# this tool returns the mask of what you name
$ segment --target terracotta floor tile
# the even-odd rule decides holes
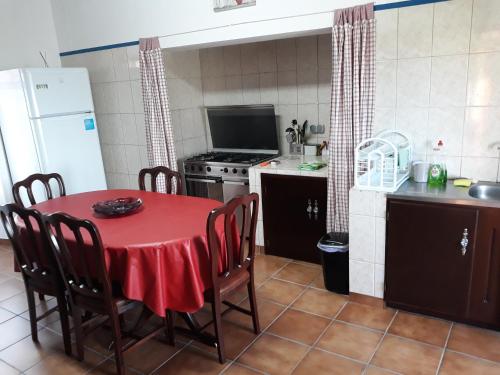
[[[331,321],[332,320],[307,313],[291,309],[289,309],[282,315],[269,327],[268,331],[277,335],[301,342],[311,346],[326,328]]]
[[[321,270],[315,267],[308,266],[296,263],[290,263],[284,267],[275,277],[284,280],[306,285],[310,284],[321,272]]]
[[[27,375],[74,375],[85,374],[91,369],[97,366],[105,360],[105,358],[92,351],[85,350],[84,361],[81,362],[72,357],[68,357],[63,353],[54,353],[47,356],[24,373]]]
[[[251,367],[267,373],[279,375],[284,374],[289,374],[290,372],[304,356],[308,349],[307,347],[274,336],[263,334],[237,361]]]
[[[262,329],[266,328],[285,308],[285,306],[263,299],[257,297],[257,306],[259,318],[260,325]],[[234,310],[224,315],[223,319],[238,324],[243,327],[253,329],[252,317]],[[250,309],[248,300],[246,300],[240,304],[243,308]]]
[[[324,283],[324,279],[322,274],[320,274],[314,279],[310,285],[312,287],[320,289],[324,289],[326,290]]]
[[[30,323],[26,320],[20,317],[15,317],[1,324],[0,325],[0,351],[11,345],[30,335]]]
[[[349,375],[362,374],[364,367],[364,365],[341,357],[318,350],[312,350],[307,355],[300,363],[293,373],[295,375]]]
[[[455,324],[452,329],[448,345],[449,349],[457,351],[498,362],[500,362],[500,332],[492,331],[459,324]]]
[[[327,291],[310,288],[293,304],[293,307],[299,309],[309,312],[329,317],[334,317],[343,305],[347,302],[347,297]]]
[[[177,341],[175,347],[151,338],[151,340],[138,347],[133,349],[125,354],[124,358],[126,366],[139,372],[148,374],[164,363],[185,346]]]
[[[289,260],[284,258],[273,256],[266,255],[264,256],[256,256],[254,263],[254,270],[255,274],[270,276],[281,268],[286,264],[290,262]]]
[[[210,353],[198,350],[192,347],[186,347],[166,363],[153,374],[158,375],[164,375],[168,374],[177,375],[197,375],[202,374],[206,375],[219,374],[228,364],[219,364],[217,357]]]
[[[356,293],[350,293],[348,297],[351,302],[355,302],[361,304],[368,305],[381,308],[385,307],[383,299],[370,296]]]
[[[349,302],[342,310],[337,319],[340,320],[352,323],[366,326],[370,328],[381,330],[385,330],[391,321],[395,313],[395,310],[388,308],[373,307],[373,306],[354,303]]]
[[[21,293],[25,291],[24,283],[21,281],[17,279],[12,278],[7,280],[0,284],[0,301],[3,301],[9,298]]]
[[[442,375],[454,375],[459,374],[476,375],[496,375],[500,374],[500,364],[498,364],[473,358],[462,354],[446,351],[439,374]]]
[[[439,346],[444,346],[450,329],[451,323],[446,321],[404,312],[399,312],[392,324],[388,332],[392,334],[412,339]]]
[[[298,297],[301,292],[306,288],[296,284],[274,279],[270,279],[259,288],[256,293],[259,298],[264,298],[281,304],[286,305],[290,304],[294,299]]]
[[[327,331],[318,343],[318,347],[323,349],[349,357],[360,361],[367,362],[371,357],[375,351],[383,335],[382,333],[362,328],[355,327],[341,322],[335,322]]]
[[[237,364],[233,364],[222,374],[227,375],[260,375],[261,373],[242,366]]]
[[[372,366],[370,366],[366,369],[365,374],[366,375],[393,375],[396,373],[391,371]]]
[[[0,361],[0,374],[5,375],[16,375],[20,374],[20,372],[5,363]]]
[[[386,336],[371,362],[376,366],[388,369],[408,375],[418,375],[435,374],[442,354],[442,349],[437,347],[400,338],[393,336]]]
[[[0,359],[19,370],[25,371],[36,364],[45,357],[55,352],[64,353],[62,336],[58,335],[47,329],[41,329],[38,334],[39,343],[33,343],[31,336],[25,338],[0,352]]]

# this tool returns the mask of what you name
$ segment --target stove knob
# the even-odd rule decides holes
[[[244,176],[247,172],[247,170],[246,169],[242,169],[241,172]]]
[[[201,166],[199,166],[199,171],[202,172],[203,171],[203,167]]]
[[[236,168],[233,168],[232,172],[235,174],[238,172]]]
[[[211,171],[211,167],[207,167],[206,171],[207,170],[209,173]]]
[[[224,173],[228,173],[228,168],[224,168],[223,172],[224,170]]]
[[[192,172],[193,171],[195,170],[195,166],[193,164],[191,167]]]

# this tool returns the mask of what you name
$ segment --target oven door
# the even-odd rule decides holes
[[[187,176],[185,177],[186,183],[187,195],[192,196],[206,198],[217,200],[221,202],[224,202],[222,182],[222,178],[213,178],[202,176]]]
[[[226,203],[236,196],[241,195],[245,195],[249,194],[249,179],[239,179],[237,180],[223,180],[223,193],[224,203]]]

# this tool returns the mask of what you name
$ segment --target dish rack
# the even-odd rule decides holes
[[[403,133],[389,130],[384,130],[375,135],[374,137],[363,140],[355,149],[355,186],[362,190],[371,190],[389,192],[394,192],[409,178],[412,155],[412,146],[409,137]]]

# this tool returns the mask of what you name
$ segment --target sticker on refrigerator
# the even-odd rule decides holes
[[[85,119],[84,122],[85,130],[89,131],[90,130],[94,130],[95,128],[95,126],[94,119]]]

